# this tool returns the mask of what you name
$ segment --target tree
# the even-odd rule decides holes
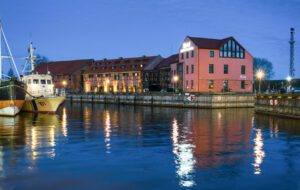
[[[258,70],[263,70],[265,74],[264,80],[265,79],[271,79],[274,75],[275,74],[273,70],[273,64],[271,62],[264,58],[254,58],[254,63],[253,61],[254,69],[254,77],[256,77],[255,75]]]
[[[15,76],[14,72],[12,68],[10,68],[7,75],[10,77],[14,77]]]
[[[47,57],[40,54],[37,54],[36,56],[36,60],[35,61],[36,65],[37,65],[44,62],[49,62],[49,59]]]

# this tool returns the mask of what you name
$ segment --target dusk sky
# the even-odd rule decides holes
[[[255,57],[265,57],[274,64],[275,78],[287,78],[289,65],[289,49],[290,27],[295,27],[295,57],[296,77],[300,77],[300,0],[217,0],[213,1],[195,0],[111,0],[107,1],[95,0],[28,0],[24,1],[18,0],[1,0],[0,9],[0,15],[6,35],[15,57],[26,57],[28,44],[31,38],[37,48],[37,52],[47,57],[51,60],[63,60],[92,58],[99,59],[161,54],[164,58],[176,52],[186,35],[210,38],[225,38],[232,35]],[[23,64],[20,59],[16,59],[19,65]]]

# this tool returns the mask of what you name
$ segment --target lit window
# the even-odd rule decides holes
[[[209,80],[209,89],[213,89],[214,87],[214,81],[213,80]]]

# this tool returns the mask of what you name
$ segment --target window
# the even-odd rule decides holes
[[[33,79],[33,84],[39,84],[39,80],[37,79]]]
[[[111,69],[115,69],[117,67],[115,66],[111,66]]]
[[[246,68],[245,65],[242,65],[241,68],[241,73],[243,76],[246,72]]]
[[[228,74],[228,65],[226,63],[224,66],[224,74]]]
[[[31,84],[31,79],[28,79],[27,83],[30,84]]]
[[[193,59],[194,55],[194,51],[191,51],[191,56]]]
[[[98,79],[99,78],[102,78],[103,76],[103,74],[97,74]]]
[[[184,59],[184,53],[181,53],[181,59]]]
[[[93,74],[89,74],[88,77],[89,78],[93,78],[95,76]]]
[[[220,57],[236,58],[243,59],[245,58],[245,50],[234,40],[230,40],[224,44],[220,49]]]
[[[189,74],[189,67],[190,66],[186,65],[186,74]]]
[[[194,64],[192,64],[191,67],[191,72],[193,75],[194,71]]]
[[[214,73],[214,65],[213,64],[209,64],[209,72],[210,74]]]
[[[41,82],[40,80],[41,84],[46,84],[46,80],[41,80]]]
[[[131,68],[135,68],[135,65],[130,65]]]
[[[109,78],[110,76],[111,78],[111,74],[107,73],[109,74],[104,75]]]
[[[124,77],[128,77],[130,75],[127,73],[123,73],[123,74]]]
[[[245,89],[245,81],[243,79],[241,82],[241,89]]]
[[[126,67],[126,65],[121,65],[120,67],[121,69],[125,69]]]
[[[189,52],[187,50],[186,55],[187,60],[189,57]]]
[[[186,88],[188,88],[188,80],[186,80]]]
[[[47,80],[47,84],[51,84],[51,80]]]
[[[94,66],[95,67],[92,67],[93,72],[94,71],[98,69],[98,67]]]
[[[138,73],[133,73],[133,76],[138,76]]]
[[[120,76],[118,75],[114,75],[114,80],[119,80],[120,78]]]
[[[210,57],[214,57],[214,51],[210,51]]]
[[[214,81],[213,80],[209,80],[209,89],[213,89],[214,87]]]
[[[191,81],[191,89],[193,89],[194,85],[194,81],[192,79]]]
[[[103,65],[102,70],[105,70],[106,68],[106,66],[104,66]]]

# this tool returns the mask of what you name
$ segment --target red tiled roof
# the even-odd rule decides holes
[[[35,72],[37,72],[40,74],[46,74],[48,70],[51,74],[58,75],[68,75],[72,74],[77,71],[82,69],[84,67],[89,65],[93,63],[95,61],[92,59],[87,59],[83,60],[78,60],[62,61],[48,62],[44,62],[40,64],[37,65],[35,69]]]
[[[177,54],[173,54],[175,55],[172,55],[167,58],[166,58],[161,62],[157,65],[157,67],[158,69],[168,67],[170,67],[171,64],[179,61],[179,55]]]
[[[222,45],[228,41],[228,40],[233,39],[233,37],[229,37],[224,39],[216,39],[206,38],[192,37],[188,36],[188,37],[194,44],[200,48],[209,49],[219,49]]]
[[[110,59],[96,60],[92,65],[88,67],[84,74],[100,73],[117,72],[139,71],[141,71],[157,57],[158,56],[143,56],[141,57],[126,58]]]

